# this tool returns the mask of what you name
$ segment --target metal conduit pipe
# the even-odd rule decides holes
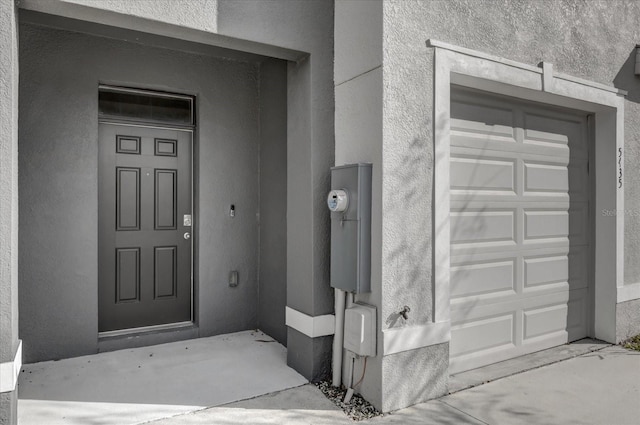
[[[332,384],[335,387],[339,387],[342,382],[343,339],[344,333],[345,296],[345,292],[335,287],[334,295],[335,299],[335,327],[332,358],[333,377]]]

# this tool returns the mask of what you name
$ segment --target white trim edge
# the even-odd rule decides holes
[[[439,48],[463,54],[469,56],[484,59],[517,68],[540,74],[544,72],[541,68],[518,62],[504,58],[479,51],[458,46],[432,39],[428,39],[426,42],[427,47]]]
[[[424,325],[385,329],[382,333],[383,341],[383,351],[385,356],[441,343],[449,342],[451,338],[450,325],[449,321],[428,323]]]
[[[617,303],[620,303],[637,299],[640,299],[640,282],[637,283],[624,285],[617,288]]]
[[[333,335],[335,331],[335,316],[333,315],[310,316],[287,306],[285,307],[285,324],[290,327],[312,338],[323,336]]]
[[[22,340],[19,340],[17,349],[13,361],[0,363],[0,393],[9,392],[14,391],[16,387],[20,370],[22,366]]]

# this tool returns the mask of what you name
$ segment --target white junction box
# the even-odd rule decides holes
[[[345,310],[344,339],[344,348],[360,356],[376,356],[376,309],[372,306],[357,303]]]

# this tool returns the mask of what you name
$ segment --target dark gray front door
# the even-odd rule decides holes
[[[192,135],[190,131],[101,123],[99,130],[99,331],[102,332],[190,321],[192,300],[191,281],[192,247],[190,218],[192,205]]]

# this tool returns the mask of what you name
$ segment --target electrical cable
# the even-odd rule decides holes
[[[360,379],[356,384],[352,386],[352,388],[356,388],[359,384],[360,385],[364,378],[366,371],[367,361],[367,357],[364,357],[364,363],[362,375]]]

